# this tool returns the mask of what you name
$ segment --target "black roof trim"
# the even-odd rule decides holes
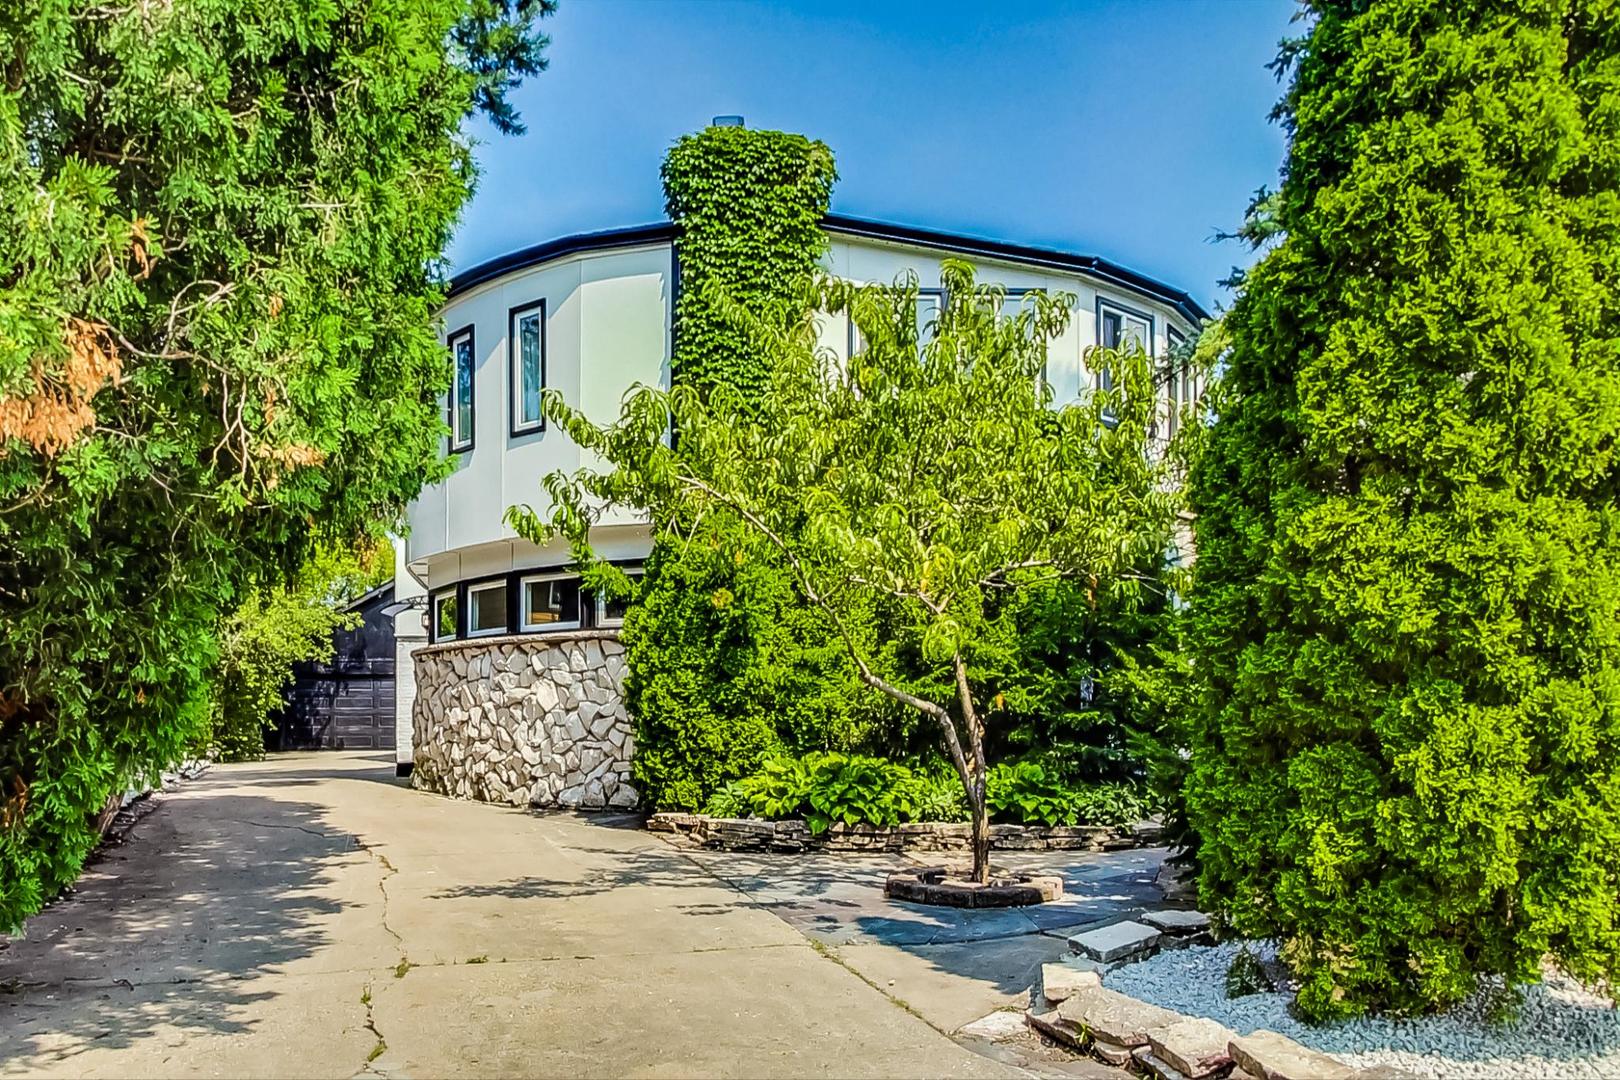
[[[867,239],[920,246],[961,255],[982,257],[1064,271],[1078,271],[1164,303],[1196,326],[1210,315],[1190,294],[1102,258],[829,213],[823,223],[833,233]],[[674,224],[665,222],[567,236],[505,254],[456,274],[450,281],[447,299],[511,272],[573,254],[673,241],[676,231]]]
[[[517,250],[476,265],[453,276],[447,294],[448,299],[511,272],[523,269],[557,258],[581,253],[672,241],[675,235],[675,226],[668,222],[571,235]]]
[[[1059,270],[1082,272],[1167,304],[1195,325],[1210,317],[1208,312],[1189,294],[1132,270],[1096,256],[1083,255],[916,227],[830,214],[823,220],[828,231],[861,238],[922,246],[962,255],[983,257]]]

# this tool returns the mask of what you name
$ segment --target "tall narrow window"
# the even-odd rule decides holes
[[[450,450],[456,452],[472,449],[474,438],[474,390],[475,358],[473,329],[469,326],[451,336],[450,343],[454,364],[454,372],[449,404]]]
[[[1106,349],[1115,350],[1129,348],[1133,343],[1150,353],[1153,351],[1153,318],[1149,315],[1099,298],[1097,310],[1099,345]],[[1106,367],[1096,373],[1096,385],[1099,390],[1111,390],[1113,386],[1113,372]]]
[[[545,301],[541,300],[510,311],[508,345],[510,358],[511,418],[510,431],[514,435],[543,430],[544,420],[541,404],[541,394],[545,384]]]
[[[1187,393],[1190,388],[1186,387],[1187,376],[1185,361],[1179,354],[1185,337],[1172,327],[1167,329],[1168,354],[1166,366],[1168,410],[1167,435],[1173,437],[1179,428],[1181,410]]]
[[[457,636],[457,615],[456,590],[452,588],[444,592],[436,594],[432,605],[433,615],[432,624],[433,638],[435,642],[454,640]]]
[[[939,289],[921,289],[916,300],[916,316],[917,338],[920,347],[932,340],[944,303],[944,291]]]

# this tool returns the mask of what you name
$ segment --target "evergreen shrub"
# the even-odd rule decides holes
[[[1469,995],[1487,973],[1533,982],[1547,956],[1584,980],[1620,974],[1620,161],[1620,15],[1612,4],[1316,0],[1306,32],[1281,55],[1294,78],[1278,111],[1290,138],[1282,186],[1248,231],[1272,247],[1245,279],[1226,323],[1232,345],[1206,448],[1192,478],[1198,552],[1192,633],[1201,699],[1193,715],[1188,814],[1200,837],[1201,899],[1241,935],[1276,938],[1300,983],[1296,1006],[1309,1018],[1440,1009]]]

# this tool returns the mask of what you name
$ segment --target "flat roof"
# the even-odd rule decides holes
[[[829,213],[822,222],[831,234],[918,247],[964,256],[985,258],[1049,269],[1082,273],[1165,304],[1196,325],[1210,315],[1189,293],[1100,257],[999,241],[986,238]],[[664,222],[565,236],[498,256],[453,275],[447,299],[507,274],[567,255],[673,241],[677,232],[674,223]]]

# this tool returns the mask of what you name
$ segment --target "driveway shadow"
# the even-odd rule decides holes
[[[125,1048],[159,1032],[244,1034],[253,1029],[249,1008],[273,996],[256,981],[310,955],[330,942],[331,928],[345,907],[330,891],[340,867],[369,859],[353,837],[327,818],[327,807],[248,794],[219,794],[163,802],[119,845],[101,850],[72,891],[27,922],[23,935],[0,943],[0,1062],[27,1058],[42,1067],[65,1061],[87,1045]]]

